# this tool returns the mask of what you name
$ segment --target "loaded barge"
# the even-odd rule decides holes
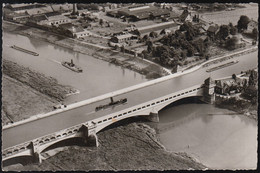
[[[31,51],[28,50],[14,45],[12,46],[11,47],[11,48],[24,52],[35,56],[39,56],[39,54],[35,52]]]
[[[206,70],[206,72],[210,72],[218,70],[228,66],[230,66],[239,62],[237,59],[236,61],[232,61],[228,63],[215,67],[211,68]]]
[[[80,68],[80,67],[75,65],[73,62],[73,60],[70,61],[72,62],[67,62],[65,61],[61,62],[62,65],[67,68],[75,72],[79,72],[77,73],[83,72],[82,68]]]

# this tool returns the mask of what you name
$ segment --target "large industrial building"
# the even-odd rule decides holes
[[[124,8],[120,10],[118,10],[117,14],[118,16],[127,18],[131,21],[135,21],[149,19],[151,18],[164,17],[170,16],[170,11],[166,9],[162,9],[154,6],[152,6],[146,5],[148,6],[144,6],[134,7]]]

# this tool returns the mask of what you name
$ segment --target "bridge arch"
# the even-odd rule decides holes
[[[12,165],[19,163],[23,165],[24,165],[34,162],[34,157],[31,155],[20,155],[22,156],[18,156],[12,157],[2,161],[2,166],[4,167]]]
[[[41,153],[50,149],[63,146],[71,146],[69,145],[74,143],[73,142],[77,141],[78,143],[81,139],[83,141],[84,137],[79,134],[75,135],[68,136],[64,138],[60,138],[57,140],[55,140],[51,142],[44,144],[46,145],[39,146],[38,151],[37,149],[38,153]]]

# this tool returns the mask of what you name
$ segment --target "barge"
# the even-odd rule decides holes
[[[35,56],[39,56],[39,54],[35,52],[31,51],[28,50],[14,45],[12,46],[11,47],[11,48],[21,51],[25,53],[30,54]]]
[[[72,62],[65,62],[67,61],[61,62],[62,65],[71,70],[75,72],[78,72],[79,73],[84,71],[79,67],[77,66],[73,63],[73,60],[70,61]]]
[[[237,59],[236,61],[232,61],[225,64],[223,64],[219,66],[211,68],[206,70],[206,72],[210,72],[218,70],[226,67],[230,66],[239,62]]]
[[[111,96],[110,100],[111,98],[111,102],[110,103],[105,105],[101,105],[95,108],[95,111],[97,111],[108,108],[111,106],[115,106],[121,104],[123,104],[127,102],[127,98],[121,99],[117,101],[113,101],[113,99]]]

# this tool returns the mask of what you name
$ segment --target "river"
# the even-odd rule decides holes
[[[234,112],[224,109],[217,108],[212,105],[204,104],[191,103],[174,106],[168,109],[163,110],[159,112],[160,118],[160,123],[157,125],[160,132],[159,135],[161,142],[168,150],[176,152],[185,152],[192,156],[208,167],[214,169],[256,169],[257,163],[257,122],[242,115],[234,114]]]
[[[257,124],[246,117],[235,115],[225,115],[229,111],[216,108],[211,105],[199,104],[184,104],[160,111],[160,118],[159,129],[161,129],[160,138],[162,142],[168,150],[179,152],[184,151],[193,156],[203,163],[211,168],[221,169],[244,168],[250,168],[255,166],[256,160],[257,137],[256,133],[257,129]],[[75,102],[130,86],[146,81],[145,77],[139,74],[91,57],[80,53],[76,53],[66,48],[61,47],[39,40],[7,32],[3,32],[3,57],[7,58],[24,66],[29,67],[44,74],[58,79],[61,84],[70,85],[80,90],[80,94],[71,97],[66,101],[69,103]],[[195,80],[199,83],[208,77],[216,78],[226,76],[246,70],[257,66],[257,52],[237,57],[240,62],[227,68],[208,73],[205,72],[205,68],[176,78],[172,80],[156,85],[150,87],[151,92],[146,91],[148,95],[152,93],[155,95],[162,92],[168,93],[170,89],[174,86],[174,90],[180,89],[184,86],[189,87],[193,85]],[[72,59],[84,69],[82,74],[75,73],[63,67],[60,62],[65,60],[68,61]],[[37,57],[20,52],[10,48],[10,46],[14,44],[41,54]],[[136,96],[129,96],[129,100],[142,99]],[[162,89],[161,91],[155,89],[155,87]],[[208,115],[209,112],[214,115]],[[177,125],[171,125],[177,122]]]
[[[80,91],[80,93],[69,97],[65,102],[67,104],[80,101],[100,95],[130,86],[147,81],[147,79],[142,75],[138,73],[115,65],[92,57],[91,56],[73,51],[67,48],[62,47],[40,40],[8,32],[3,32],[3,58],[6,58],[21,65],[25,66],[44,74],[47,76],[51,76],[57,79],[59,83],[72,86]],[[76,73],[60,65],[62,61],[69,61],[73,58],[74,63],[82,67],[84,73]],[[33,56],[10,48],[11,45],[15,45],[39,53],[39,56]]]

